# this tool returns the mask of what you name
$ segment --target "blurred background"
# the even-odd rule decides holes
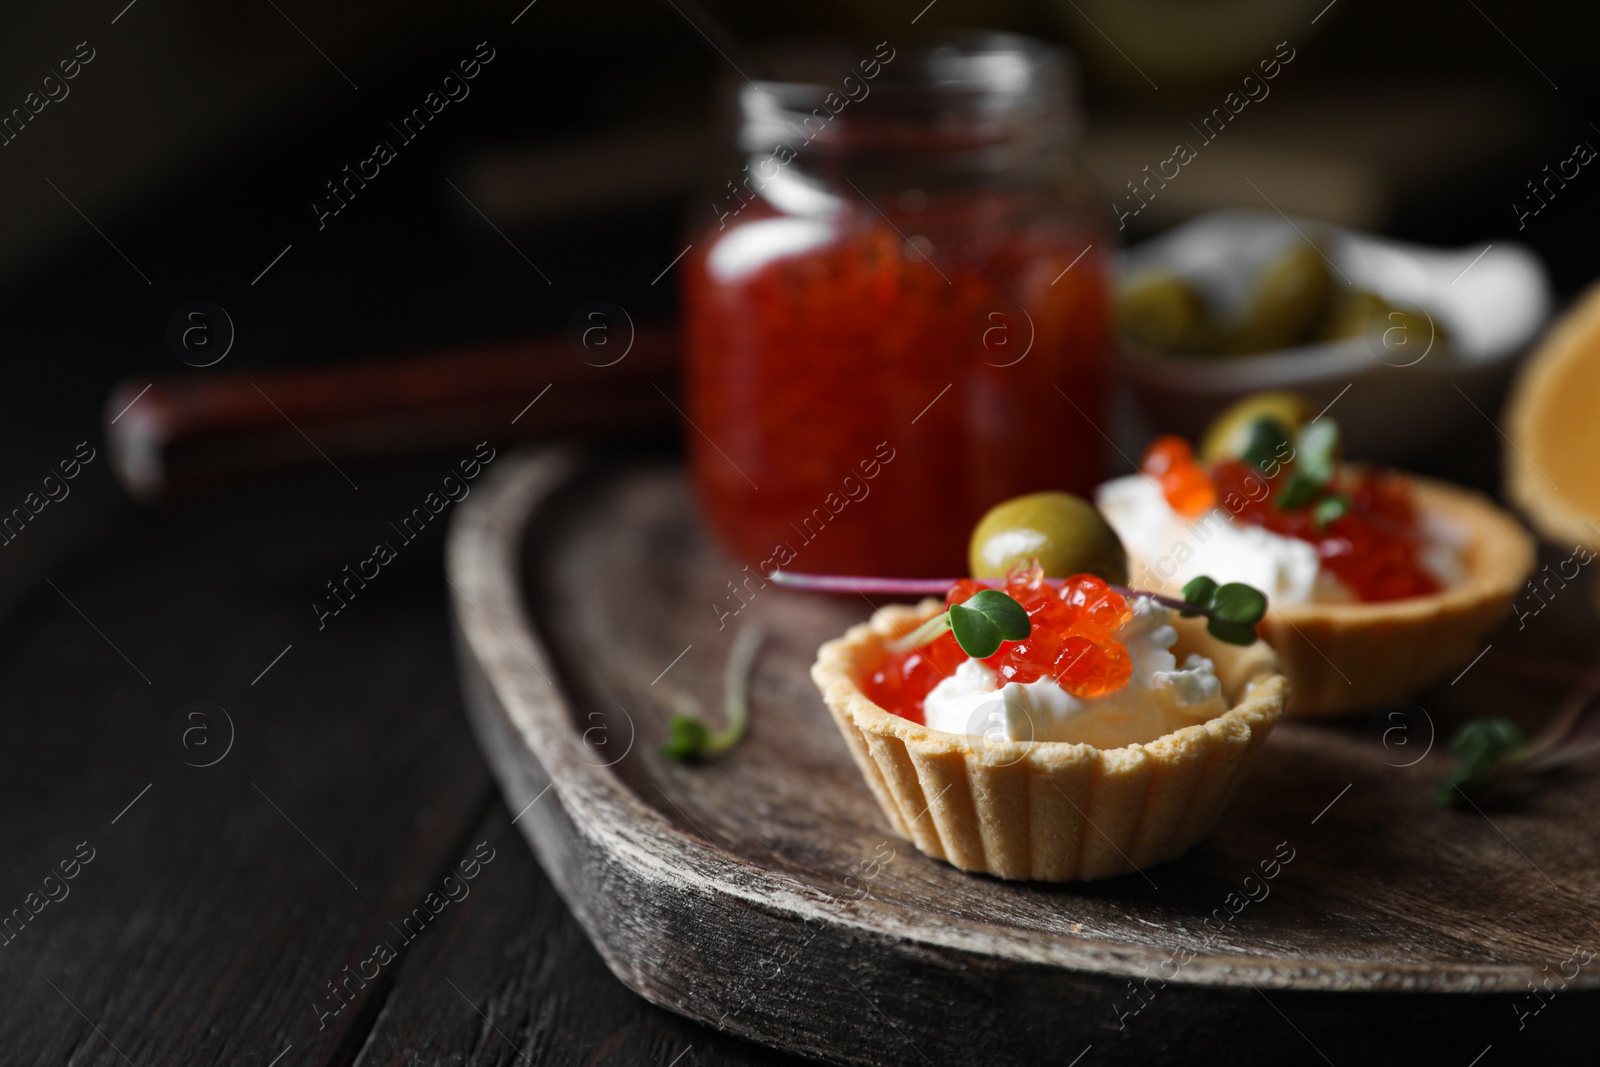
[[[268,0],[225,6],[140,1],[98,13],[41,6],[11,13],[0,48],[15,108],[85,42],[94,59],[0,151],[0,325],[10,363],[1,476],[19,488],[70,439],[94,437],[105,397],[117,381],[183,371],[166,339],[167,320],[181,303],[204,298],[228,310],[237,338],[220,371],[241,372],[562,330],[578,304],[603,297],[642,319],[671,315],[676,287],[661,274],[708,207],[687,202],[728,137],[714,126],[714,103],[743,44],[842,32],[867,37],[965,25],[1009,29],[1067,43],[1082,59],[1086,121],[1078,156],[1112,203],[1144,166],[1170,156],[1174,134],[1206,113],[1279,41],[1289,40],[1297,58],[1271,85],[1271,105],[1251,108],[1119,235],[1132,241],[1212,208],[1265,208],[1248,175],[1282,211],[1421,242],[1460,246],[1514,237],[1538,250],[1564,298],[1600,271],[1590,225],[1597,200],[1577,189],[1519,226],[1512,201],[1595,130],[1585,115],[1598,77],[1584,55],[1597,14],[1558,3],[1276,4],[1238,0],[1105,3],[1098,0],[720,5],[653,3],[415,4],[312,7]],[[497,58],[344,209],[319,225],[310,203],[481,41]],[[96,528],[81,508],[73,520],[45,514],[57,537],[31,537],[12,552],[49,552]]]

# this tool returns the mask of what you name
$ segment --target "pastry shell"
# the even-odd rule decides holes
[[[1433,480],[1411,476],[1418,507],[1426,515],[1451,525],[1463,536],[1465,579],[1435,594],[1380,603],[1318,603],[1272,606],[1257,632],[1275,648],[1292,690],[1287,713],[1292,717],[1324,717],[1350,713],[1414,695],[1469,665],[1485,649],[1485,636],[1503,620],[1535,564],[1535,542],[1514,518],[1478,493]]]
[[[1218,643],[1197,620],[1174,620],[1180,631],[1176,653],[1198,652],[1213,659],[1231,709],[1214,719],[1167,734],[1152,742],[1104,750],[1079,743],[1006,741],[934,730],[886,711],[863,694],[858,679],[884,659],[886,644],[944,609],[930,599],[917,606],[888,606],[821,648],[811,673],[871,790],[893,828],[923,852],[960,868],[1010,879],[1057,881],[1101,879],[1141,870],[1181,855],[1213,831],[1241,782],[1247,763],[1283,713],[1288,684],[1264,641],[1245,648]]]

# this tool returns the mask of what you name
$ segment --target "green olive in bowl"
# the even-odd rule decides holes
[[[1250,305],[1236,341],[1235,353],[1242,355],[1271,351],[1300,344],[1312,336],[1317,325],[1325,316],[1334,294],[1333,280],[1321,253],[1315,246],[1296,244],[1264,266],[1256,278]]]
[[[1202,353],[1214,350],[1219,341],[1218,328],[1204,300],[1191,284],[1176,274],[1159,271],[1143,271],[1135,274],[1122,283],[1118,298],[1119,325],[1124,337],[1157,350]]]

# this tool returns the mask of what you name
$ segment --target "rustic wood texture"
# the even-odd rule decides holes
[[[290,1067],[449,1064],[465,1067],[640,1065],[694,1067],[764,1062],[771,1054],[647,1005],[612,977],[542,875],[498,799],[462,715],[440,568],[443,517],[321,632],[308,606],[326,578],[371,549],[371,539],[437,482],[450,463],[441,458],[382,472],[357,468],[358,493],[331,470],[152,512],[125,507],[88,552],[0,621],[0,698],[9,730],[0,751],[0,818],[6,841],[0,915],[9,915],[81,841],[96,850],[59,902],[48,904],[0,949],[0,1061],[10,1067],[152,1067],[177,1063]],[[460,903],[452,903],[323,1029],[312,1006],[328,1002],[326,984],[366,956],[453,868],[485,839],[498,851]],[[210,768],[224,737],[224,723],[208,721],[210,751],[182,748],[180,708],[192,700],[214,701],[232,716],[233,748]]]
[[[513,815],[497,804],[469,840],[490,842],[499,851],[448,924],[417,942],[356,1060],[363,1067],[398,1067],[425,1064],[515,1065],[647,1065],[669,1067],[797,1062],[704,1028],[646,1003],[616,981],[559,899],[510,822]]]
[[[79,567],[60,570],[5,626],[0,698],[27,740],[0,751],[0,801],[7,811],[7,912],[82,840],[97,851],[62,901],[45,907],[0,954],[0,993],[11,1008],[0,1015],[0,1047],[8,1064],[64,1064],[263,1063],[292,1043],[305,1063],[347,1061],[365,1038],[392,972],[319,1031],[312,1006],[330,981],[442,874],[493,799],[479,761],[455,723],[454,682],[442,657],[442,604],[422,545],[347,623],[316,632],[304,597],[385,512],[437,477],[432,471],[369,480],[359,496],[334,475],[157,517],[129,516],[110,543]],[[180,708],[197,699],[219,704],[231,717],[233,746],[221,757],[227,725],[214,714],[203,723],[213,748],[182,748]],[[246,563],[236,546],[262,546]],[[47,803],[48,819],[22,815]]]
[[[506,465],[460,517],[448,552],[469,702],[480,740],[537,855],[614,972],[651,1000],[732,1033],[830,1061],[858,1064],[1068,1062],[1092,1045],[1094,1062],[1182,1063],[1200,1051],[1234,1062],[1469,1062],[1487,1047],[1545,1053],[1582,1047],[1581,1015],[1597,1003],[1600,971],[1581,962],[1600,951],[1589,895],[1600,861],[1589,818],[1600,784],[1578,772],[1489,810],[1440,810],[1429,801],[1433,785],[1450,765],[1444,741],[1468,714],[1509,713],[1532,725],[1552,712],[1570,664],[1594,661],[1594,627],[1585,596],[1571,594],[1524,631],[1496,634],[1493,651],[1455,684],[1346,725],[1284,724],[1273,735],[1218,833],[1180,861],[1100,884],[1048,886],[969,876],[923,856],[888,829],[805,673],[818,644],[866,615],[870,604],[794,594],[763,586],[708,543],[676,467],[591,467],[566,452]],[[716,764],[685,768],[656,754],[671,712],[720,717],[721,668],[736,624],[754,620],[769,634],[754,673],[752,732],[742,746]],[[714,605],[738,609],[729,581],[751,602],[724,628]]]

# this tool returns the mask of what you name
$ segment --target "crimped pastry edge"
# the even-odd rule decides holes
[[[924,852],[961,868],[1006,878],[1057,881],[1099,879],[1132,872],[1183,854],[1211,832],[1236,791],[1249,759],[1282,715],[1289,687],[1272,650],[1263,641],[1247,647],[1226,645],[1207,635],[1200,621],[1177,619],[1180,652],[1196,651],[1213,658],[1231,708],[1214,719],[1175,731],[1149,743],[1110,749],[1059,742],[1000,742],[935,730],[891,714],[867,698],[856,679],[883,656],[885,643],[909,631],[944,608],[930,599],[914,607],[890,605],[821,648],[811,672],[868,785],[893,827]]]
[[[1478,492],[1409,474],[1420,510],[1463,529],[1468,537],[1465,580],[1435,594],[1389,602],[1273,605],[1258,629],[1264,639],[1275,648],[1293,691],[1286,712],[1292,719],[1340,716],[1412,696],[1464,666],[1482,651],[1485,636],[1504,620],[1536,562],[1535,541],[1514,517]]]

